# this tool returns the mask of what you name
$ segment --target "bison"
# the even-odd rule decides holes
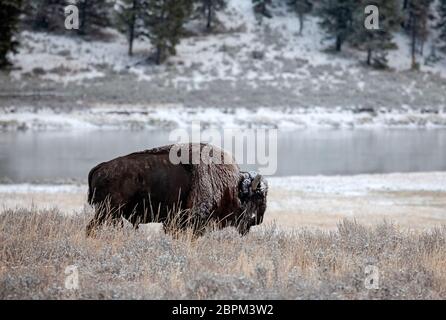
[[[136,229],[140,223],[159,222],[167,233],[183,231],[189,228],[197,235],[201,235],[206,227],[211,223],[217,227],[235,226],[242,236],[247,234],[252,226],[262,223],[265,211],[268,187],[266,180],[259,174],[252,172],[242,172],[232,156],[218,148],[208,144],[179,144],[160,147],[127,155],[99,164],[90,171],[88,177],[88,201],[95,209],[95,215],[87,227],[87,236],[92,235],[98,226],[108,221],[116,225],[123,225],[122,217],[127,219]],[[170,153],[177,155],[186,161],[171,161]],[[197,155],[199,161],[190,161]],[[184,154],[190,157],[183,158]]]

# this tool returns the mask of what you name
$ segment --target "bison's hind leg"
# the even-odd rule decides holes
[[[180,235],[184,235],[191,234],[193,238],[197,238],[202,236],[204,234],[206,225],[202,219],[198,219],[195,215],[191,214],[191,210],[180,210],[173,214],[169,214],[167,219],[163,221],[163,229],[166,234],[176,237],[176,238]]]
[[[86,228],[86,236],[89,237],[94,237],[99,226],[103,224],[105,219],[103,211],[103,208],[100,208],[100,206],[95,205],[95,213],[93,218],[91,219]]]
[[[136,213],[132,213],[128,219],[128,220],[132,225],[135,230],[138,230],[139,228],[139,224],[143,222],[140,216]]]
[[[149,210],[144,204],[145,203],[138,203],[127,206],[128,208],[132,208],[132,210],[127,210],[129,211],[123,214],[123,215],[133,226],[135,230],[139,229],[139,224],[143,224],[147,223],[152,222],[152,219],[150,219],[150,215]]]
[[[94,237],[96,233],[100,226],[104,224],[108,224],[114,227],[118,227],[123,228],[124,224],[124,223],[121,217],[115,217],[117,218],[109,219],[100,219],[92,218],[92,219],[88,224],[86,228],[86,236],[89,237]]]
[[[86,237],[93,237],[96,233],[97,229],[102,225],[106,223],[115,226],[123,227],[123,221],[120,214],[121,210],[121,207],[115,208],[110,206],[109,202],[104,202],[100,204],[94,204],[95,210],[95,215],[88,224],[86,228]]]

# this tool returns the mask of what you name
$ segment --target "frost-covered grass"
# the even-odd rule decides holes
[[[237,299],[257,298],[262,299],[280,298],[291,299],[421,299],[446,299],[446,227],[418,233],[399,230],[397,226],[385,222],[372,228],[347,220],[340,223],[336,231],[328,232],[299,229],[285,231],[273,225],[263,226],[242,239],[233,228],[210,233],[194,241],[187,235],[176,238],[142,230],[104,228],[95,238],[85,238],[85,227],[90,216],[86,214],[67,216],[54,211],[14,210],[0,213],[0,299],[45,299],[65,299],[69,298],[94,299],[148,298],[153,299],[216,299],[220,298]],[[77,290],[65,290],[65,267],[75,264],[79,273],[79,286]],[[379,289],[366,289],[364,283],[366,278],[365,269],[369,264],[379,269]]]

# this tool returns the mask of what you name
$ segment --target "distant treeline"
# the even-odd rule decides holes
[[[305,33],[305,16],[311,14],[320,17],[320,25],[326,34],[326,40],[333,42],[333,50],[340,52],[346,43],[365,52],[367,64],[376,67],[387,67],[387,51],[396,48],[393,38],[394,33],[402,30],[407,34],[411,44],[412,68],[418,68],[417,56],[423,53],[426,41],[431,32],[436,32],[435,46],[429,49],[429,58],[433,60],[438,59],[436,49],[446,52],[446,0],[265,0],[238,0],[242,1],[252,1],[252,6],[259,24],[264,23],[264,19],[275,19],[276,8],[284,5],[296,15],[296,21],[299,25],[299,34]],[[185,25],[192,21],[202,21],[203,32],[212,33],[221,23],[216,12],[225,9],[228,0],[76,0],[75,4],[79,12],[79,29],[68,32],[77,36],[87,38],[98,36],[108,27],[117,29],[127,35],[129,56],[133,54],[133,43],[135,39],[146,39],[154,46],[154,52],[150,59],[158,64],[163,63],[169,55],[174,55],[176,46],[182,37],[187,35]],[[15,53],[18,45],[17,33],[24,29],[57,33],[68,33],[65,27],[65,7],[75,1],[63,0],[0,0],[0,68],[6,67],[10,64],[7,58],[9,52]],[[364,10],[369,4],[379,7],[379,30],[369,30],[364,27],[365,14]]]

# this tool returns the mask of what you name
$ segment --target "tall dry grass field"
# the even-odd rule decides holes
[[[446,299],[446,227],[423,232],[402,231],[395,225],[383,223],[374,227],[365,227],[353,221],[342,221],[336,231],[328,232],[297,229],[289,232],[272,225],[255,228],[247,237],[240,237],[234,229],[210,232],[195,240],[188,234],[173,238],[160,232],[105,227],[93,238],[85,238],[85,227],[91,215],[87,213],[71,216],[64,215],[56,211],[10,210],[0,213],[0,299],[216,299],[431,299]],[[75,266],[78,273],[78,288],[67,289],[65,280],[73,274],[66,272],[67,266]],[[368,276],[364,270],[371,265],[378,271],[374,289],[367,289],[365,283]]]

